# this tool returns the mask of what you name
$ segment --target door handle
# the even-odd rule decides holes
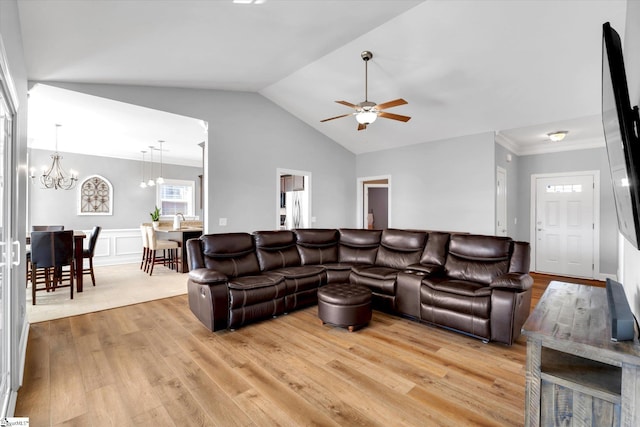
[[[21,261],[20,254],[21,244],[20,246],[20,241],[16,240],[12,242],[12,248],[14,249],[12,252],[12,259],[16,260],[12,261],[12,265],[16,266],[20,265]]]

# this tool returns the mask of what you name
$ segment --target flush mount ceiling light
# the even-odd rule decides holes
[[[233,3],[238,4],[262,4],[266,2],[266,0],[233,0]]]
[[[380,104],[368,101],[368,62],[373,56],[372,52],[368,51],[362,51],[361,57],[365,63],[365,101],[355,104],[343,100],[335,102],[354,109],[355,112],[325,119],[320,121],[323,122],[354,115],[358,123],[358,130],[365,130],[367,126],[375,121],[379,117],[406,122],[412,117],[390,113],[382,110],[406,104],[408,103],[402,98]]]
[[[547,135],[550,140],[554,142],[558,142],[563,140],[569,132],[570,131],[556,131],[554,132],[548,133]]]

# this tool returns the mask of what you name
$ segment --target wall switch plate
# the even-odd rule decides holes
[[[316,223],[316,218],[317,217],[313,216],[311,218],[311,223]]]
[[[219,218],[219,226],[227,226],[227,218]]]

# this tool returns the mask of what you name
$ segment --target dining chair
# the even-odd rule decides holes
[[[88,248],[83,249],[83,263],[85,258],[89,260],[89,268],[83,268],[83,274],[90,274],[93,286],[95,286],[95,280],[93,264],[93,259],[96,245],[99,234],[101,230],[101,226],[94,226],[90,236],[89,241]]]
[[[31,225],[31,231],[59,231],[64,230],[64,225]],[[27,286],[30,279],[30,273],[31,269],[30,262],[30,243],[26,247],[26,274]]]
[[[47,292],[56,290],[57,288],[66,287],[70,287],[70,298],[73,299],[74,274],[74,243],[73,230],[66,231],[35,231],[31,233],[31,271],[32,293],[32,304],[36,305],[36,292],[46,290]],[[69,266],[69,271],[64,269],[65,266]],[[66,278],[69,284],[63,284]],[[44,283],[44,287],[37,286]],[[44,274],[38,274],[39,270]]]
[[[31,227],[31,231],[60,231],[64,230],[64,225],[34,225]]]
[[[140,227],[142,239],[142,243],[143,249],[142,258],[140,266],[140,269],[144,269],[145,272],[147,272],[148,263],[149,259],[149,247],[147,229],[148,226],[142,225]]]
[[[147,267],[149,275],[152,275],[154,265],[159,264],[168,265],[170,269],[176,269],[178,272],[177,263],[177,251],[180,246],[179,242],[171,240],[163,240],[157,239],[156,232],[152,227],[146,227],[149,247],[148,254],[148,263]],[[162,257],[157,257],[157,251],[162,251]]]

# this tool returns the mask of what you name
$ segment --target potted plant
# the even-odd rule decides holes
[[[153,228],[157,230],[159,226],[160,212],[159,208],[156,205],[154,211],[150,213],[151,218],[152,220],[152,224]]]

